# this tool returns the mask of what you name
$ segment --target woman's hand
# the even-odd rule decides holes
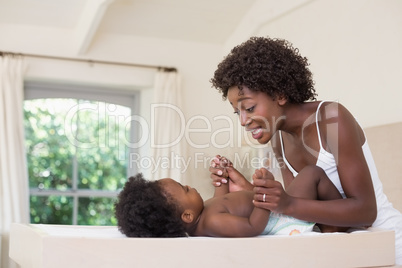
[[[253,176],[254,194],[254,205],[257,207],[269,210],[278,213],[287,214],[286,212],[289,207],[292,200],[292,197],[287,194],[284,189],[281,183],[274,180],[272,173],[267,170],[266,171],[268,175],[264,175],[264,177],[268,177],[271,179],[264,179],[263,176]],[[264,170],[259,172],[265,172]]]
[[[211,173],[212,184],[216,187],[218,187],[225,183],[229,183],[229,192],[233,192],[241,190],[252,190],[253,188],[250,182],[248,182],[242,174],[234,168],[232,162],[225,157],[218,155],[212,159],[211,164],[209,170]]]
[[[227,159],[226,158],[219,155],[216,155],[211,161],[209,170],[211,173],[212,184],[217,187],[218,187],[223,183],[227,183],[228,181],[228,173],[226,168],[230,165],[232,167],[232,163]]]

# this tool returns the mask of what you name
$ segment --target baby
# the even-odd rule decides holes
[[[131,237],[172,237],[195,236],[232,237],[248,237],[271,234],[279,234],[290,235],[296,233],[300,233],[312,230],[314,223],[306,222],[284,215],[273,213],[267,210],[253,206],[254,192],[248,191],[229,192],[229,183],[216,187],[214,196],[204,202],[197,190],[188,186],[184,186],[172,179],[168,178],[152,181],[145,180],[140,173],[135,176],[129,178],[119,196],[115,206],[115,211],[118,222],[118,228],[125,235]],[[341,198],[339,193],[329,180],[321,168],[314,166],[308,166],[299,173],[289,188],[288,194],[302,198],[323,200]],[[264,168],[254,171],[253,180],[274,180],[272,173]],[[328,189],[332,184],[333,189],[325,194],[319,193],[319,189]],[[265,202],[268,197],[264,195],[260,199]],[[314,187],[318,191],[314,193],[310,190]],[[326,187],[321,187],[324,183]]]

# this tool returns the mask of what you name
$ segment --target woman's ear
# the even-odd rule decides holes
[[[277,97],[278,104],[281,106],[285,105],[287,102],[287,98],[285,96],[281,95]]]
[[[186,209],[181,215],[181,219],[186,223],[192,223],[194,219],[194,214],[192,210]]]

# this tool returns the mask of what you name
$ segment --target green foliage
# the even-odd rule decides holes
[[[30,196],[30,207],[31,223],[56,224],[64,224],[71,225],[72,223],[73,197],[57,196]]]
[[[117,115],[109,112],[108,104],[97,102],[85,102],[72,99],[39,99],[25,101],[24,109],[26,142],[29,182],[30,189],[39,189],[43,191],[52,190],[60,191],[60,195],[42,196],[31,195],[30,200],[31,223],[72,224],[74,203],[78,201],[78,207],[77,224],[88,225],[115,225],[114,206],[115,198],[90,196],[74,199],[70,193],[74,191],[89,190],[117,191],[122,188],[126,180],[127,159],[128,151],[125,144],[129,131],[118,119]],[[123,112],[125,117],[130,115],[130,109],[119,106],[118,112]]]
[[[89,197],[87,198],[80,198],[79,201],[78,211],[79,209],[78,218],[78,225],[117,225],[117,220],[114,216],[114,203],[116,202],[116,198],[99,198]]]
[[[68,140],[64,133],[64,123],[63,116],[60,111],[56,112],[52,110],[48,100],[34,100],[32,101],[25,101],[24,113],[25,119],[25,125],[26,143],[28,167],[29,181],[29,186],[32,188],[65,190],[72,187],[73,157],[75,153],[75,148]],[[73,105],[70,99],[70,105]]]

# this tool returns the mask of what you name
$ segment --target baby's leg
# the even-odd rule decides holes
[[[308,166],[303,168],[288,187],[287,186],[286,192],[290,195],[296,197],[315,200],[326,200],[341,199],[342,197],[337,189],[329,179],[324,171],[320,167],[314,166]]]
[[[320,168],[316,166],[308,166],[301,171],[299,173],[288,187],[286,190],[289,195],[296,197],[315,200],[326,200],[341,199],[342,197],[337,189],[329,179],[324,171]],[[322,232],[342,232],[347,231],[348,227],[340,227],[318,224],[317,225]]]

